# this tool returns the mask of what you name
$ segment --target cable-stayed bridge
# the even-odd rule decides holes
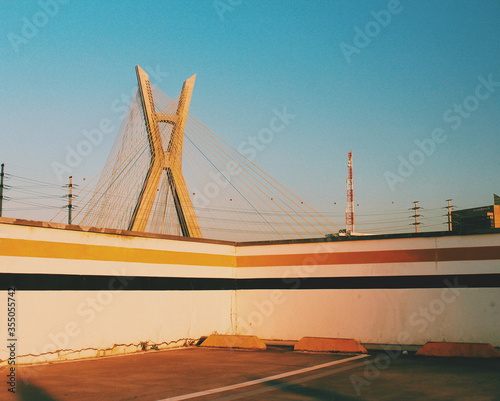
[[[185,81],[181,92],[174,100],[150,83],[147,73],[137,65],[138,88],[131,101],[110,155],[98,179],[94,180],[93,186],[82,191],[74,221],[82,225],[202,238],[241,241],[310,238],[321,237],[338,231],[338,227],[267,174],[251,161],[238,152],[188,112],[196,76]]]

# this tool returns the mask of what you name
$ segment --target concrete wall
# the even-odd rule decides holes
[[[279,278],[273,282],[273,289],[263,290],[257,289],[237,292],[238,317],[237,326],[240,333],[253,334],[266,339],[299,339],[303,336],[355,338],[364,343],[395,344],[423,344],[428,341],[471,342],[487,342],[500,347],[500,290],[499,286],[500,258],[500,234],[487,235],[363,240],[347,242],[330,242],[315,244],[293,244],[237,247],[239,262],[236,278]]]
[[[52,225],[56,228],[26,226],[18,224],[0,224],[0,273],[26,273],[28,278],[43,273],[47,279],[43,281],[1,275],[0,306],[1,310],[0,333],[7,333],[7,319],[4,312],[7,306],[7,287],[11,284],[19,288],[15,294],[17,352],[19,362],[29,363],[139,351],[148,343],[147,347],[181,346],[186,342],[214,332],[231,332],[231,304],[234,297],[233,290],[188,290],[190,283],[173,283],[174,278],[231,279],[233,274],[234,246],[207,242],[182,241],[160,238],[151,238],[61,229],[61,225]],[[167,290],[142,290],[137,287],[147,287],[149,277],[155,280],[159,277],[166,277]],[[99,286],[97,290],[78,290],[93,278],[97,279],[91,286]],[[0,359],[5,360],[7,355],[6,342],[0,343]],[[80,280],[72,283],[65,274]],[[36,290],[22,290],[38,286],[45,288]],[[139,260],[148,259],[146,264]]]
[[[212,333],[254,334],[265,339],[297,340],[304,336],[351,337],[366,343],[395,344],[422,344],[428,341],[488,342],[500,347],[499,275],[500,271],[500,234],[417,238],[379,239],[334,242],[249,245],[197,240],[187,240],[157,235],[134,235],[130,233],[110,230],[89,230],[84,228],[0,219],[0,308],[7,312],[8,288],[15,285],[16,353],[19,362],[28,363],[124,353],[145,349],[179,346]],[[0,358],[4,363],[8,356],[7,341],[1,341]],[[1,313],[0,332],[7,333],[7,313]]]

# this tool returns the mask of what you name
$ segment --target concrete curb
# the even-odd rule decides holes
[[[228,335],[212,334],[205,340],[201,343],[201,347],[229,348],[249,349],[258,350],[266,350],[266,344],[257,337],[248,335]]]
[[[316,337],[304,337],[296,343],[294,347],[294,351],[324,352],[354,353],[368,353],[366,349],[355,339],[330,338]]]
[[[495,349],[491,344],[485,343],[458,343],[448,342],[427,342],[424,346],[417,351],[415,355],[424,356],[449,357],[460,357],[483,358],[500,358],[500,352]]]

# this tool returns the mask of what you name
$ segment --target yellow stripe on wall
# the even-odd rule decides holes
[[[112,261],[117,262],[132,262],[158,264],[189,265],[232,267],[236,266],[235,256],[200,253],[155,250],[109,246],[68,243],[14,239],[0,239],[0,256],[7,256],[49,258],[84,260]]]

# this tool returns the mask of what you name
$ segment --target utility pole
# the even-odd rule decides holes
[[[411,217],[414,217],[414,223],[411,224],[415,226],[415,233],[418,233],[419,231],[418,227],[421,223],[419,222],[419,218],[422,215],[418,214],[418,210],[422,208],[418,206],[419,202],[420,201],[414,201],[414,207],[409,210],[414,210],[414,215]]]
[[[452,208],[455,207],[451,205],[451,203],[452,199],[448,199],[446,209],[447,207],[447,215],[448,231],[452,231],[453,227],[452,226]]]
[[[3,198],[4,180],[4,165],[2,162],[1,166],[0,175],[0,217],[2,217],[3,203]]]
[[[347,197],[346,220],[346,235],[350,235],[350,234],[354,233],[354,200],[353,177],[353,170],[352,155],[352,151],[348,151],[348,177],[346,182],[347,184]]]
[[[72,225],[72,212],[73,204],[72,206],[73,194],[73,181],[72,176],[69,177],[68,194],[68,206],[67,204],[68,210],[68,224]]]

